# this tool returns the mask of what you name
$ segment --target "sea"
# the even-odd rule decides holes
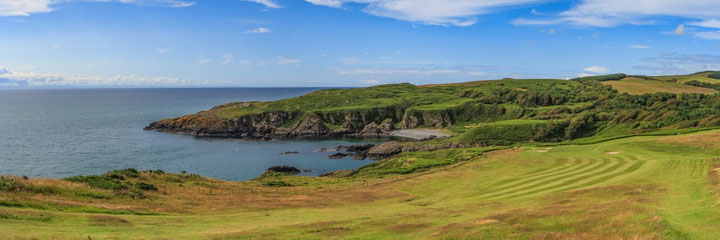
[[[177,173],[183,171],[220,179],[238,181],[251,179],[260,175],[269,167],[281,165],[293,166],[303,171],[302,175],[315,176],[326,172],[344,169],[355,169],[372,162],[372,160],[356,160],[352,158],[334,159],[326,158],[333,152],[317,152],[321,148],[331,149],[341,145],[379,143],[382,139],[291,139],[267,141],[250,141],[238,139],[198,137],[142,130],[150,123],[157,120],[191,114],[228,102],[277,100],[301,95],[319,89],[315,88],[183,88],[163,89],[0,89],[0,175],[26,176],[36,178],[61,178],[78,175],[102,174],[115,169],[134,168],[141,170],[160,170]],[[294,151],[298,154],[280,154]]]

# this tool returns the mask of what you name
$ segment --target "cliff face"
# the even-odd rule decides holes
[[[314,136],[385,136],[397,127],[401,129],[409,129],[422,127],[433,128],[441,128],[454,125],[454,110],[435,110],[431,111],[411,110],[397,106],[388,107],[345,111],[341,110],[315,113],[278,111],[258,114],[245,115],[230,119],[224,119],[201,113],[170,119],[161,120],[150,124],[144,130],[154,130],[166,132],[202,136],[215,136],[249,138],[295,137]]]
[[[341,104],[331,108],[320,110],[286,107],[292,109],[299,109],[294,111],[274,110],[266,110],[260,109],[267,104],[261,102],[245,103],[234,103],[221,105],[207,111],[172,119],[166,119],[152,123],[144,129],[200,136],[214,136],[248,138],[301,137],[308,136],[386,136],[395,129],[434,128],[443,128],[452,126],[457,122],[465,122],[477,119],[489,120],[502,118],[507,112],[503,106],[483,104],[476,101],[467,101],[454,104],[438,104],[441,100],[434,101],[426,101],[424,105],[415,103],[411,101],[377,107],[367,107],[368,103],[359,108]],[[302,102],[307,107],[332,105],[338,99],[328,102],[324,97]],[[222,115],[223,110],[238,111],[245,111],[245,109],[254,109],[258,111],[249,111],[235,115]],[[300,98],[288,100],[287,105],[304,101]],[[358,100],[354,103],[372,101],[373,97],[363,100]]]

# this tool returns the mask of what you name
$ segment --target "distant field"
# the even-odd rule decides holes
[[[639,95],[648,93],[663,92],[679,94],[680,93],[691,93],[712,94],[716,92],[716,91],[712,89],[692,86],[676,83],[642,79],[638,78],[626,78],[619,81],[608,81],[602,82],[602,84],[609,85],[621,92],[625,92],[630,94]]]
[[[686,75],[682,75],[660,76],[654,76],[652,77],[657,79],[664,80],[674,80],[678,82],[678,83],[682,83],[694,80],[702,82],[713,83],[720,83],[720,79],[713,78],[707,77],[712,73],[710,72],[702,72],[693,74]]]

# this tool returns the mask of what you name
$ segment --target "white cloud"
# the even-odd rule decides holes
[[[449,74],[453,74],[460,73],[460,71],[455,69],[353,69],[351,70],[339,69],[335,72],[342,75],[395,75],[399,74],[412,75],[426,75]]]
[[[355,64],[359,62],[359,59],[354,57],[350,57],[352,58],[340,58],[340,60],[343,64],[348,65],[350,65]]]
[[[239,66],[243,66],[248,65],[252,63],[252,61],[247,59],[241,59],[243,60],[238,60],[237,63]]]
[[[191,80],[172,77],[154,77],[131,75],[97,76],[63,73],[44,73],[22,72],[14,72],[0,66],[0,87],[40,87],[63,86],[180,86],[193,84]]]
[[[583,69],[584,70],[588,72],[597,73],[604,73],[608,72],[608,69],[604,67],[598,66],[591,66]]]
[[[202,58],[200,59],[199,59],[197,63],[203,65],[201,64],[206,64],[212,62],[212,60],[210,59]]]
[[[0,16],[27,16],[31,14],[38,13],[45,13],[53,11],[50,5],[57,1],[45,0],[2,0],[0,3]]]
[[[301,62],[301,60],[297,59],[293,59],[280,56],[275,59],[275,64],[278,65],[285,65],[300,64]]]
[[[651,47],[649,46],[636,44],[634,45],[629,46],[629,48],[634,49],[651,49]]]
[[[708,31],[704,32],[698,32],[693,34],[693,36],[704,39],[715,40],[720,40],[720,31]]]
[[[227,54],[223,55],[223,56],[220,61],[220,64],[226,65],[232,63],[233,61],[233,56],[230,54]]]
[[[256,34],[269,33],[272,31],[269,29],[260,27],[260,28],[253,29],[251,30],[245,31],[245,33],[252,34]]]
[[[708,19],[703,21],[697,22],[688,23],[688,25],[698,26],[708,28],[720,28],[720,20],[714,18],[712,19]]]
[[[380,83],[381,81],[373,79],[367,79],[369,80],[364,80],[362,81],[364,84],[373,85]]]
[[[557,15],[555,18],[534,20],[518,19],[513,22],[516,24],[551,24],[566,23],[580,25],[602,27],[610,27],[622,24],[651,24],[654,22],[647,17],[658,16],[669,16],[682,17],[696,19],[711,19],[716,17],[720,17],[720,1],[712,0],[635,0],[631,1],[625,0],[582,0],[579,4],[575,5],[570,9]]]
[[[0,0],[0,17],[17,16],[28,16],[32,14],[43,13],[48,13],[56,10],[52,7],[63,2],[68,2],[71,0]],[[179,0],[80,0],[78,1],[97,2],[115,2],[139,5],[140,6],[152,6],[171,7],[175,8],[182,7],[187,7],[195,5],[195,2]]]
[[[339,8],[345,3],[354,3],[365,4],[364,12],[376,16],[392,18],[405,21],[416,22],[433,25],[469,26],[475,24],[476,20],[475,16],[489,13],[504,7],[515,6],[530,3],[541,2],[544,0],[494,0],[490,1],[484,0],[456,0],[452,1],[442,0],[304,0],[313,4]]]
[[[679,35],[684,35],[685,33],[685,26],[683,24],[679,24],[673,32],[674,34]]]
[[[155,52],[159,54],[166,54],[171,52],[172,51],[171,49],[161,48],[157,48],[153,50],[155,51]]]
[[[655,57],[642,59],[645,64],[632,67],[634,68],[644,70],[649,70],[658,75],[679,74],[684,74],[710,70],[717,71],[720,67],[720,56],[716,55],[702,54],[688,55],[690,54],[666,54]]]
[[[248,2],[252,2],[264,5],[265,7],[272,8],[280,8],[282,7],[273,1],[271,0],[238,0],[241,1]]]

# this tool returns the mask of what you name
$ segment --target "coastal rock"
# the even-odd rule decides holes
[[[354,171],[352,170],[336,170],[338,171],[333,171],[320,174],[319,176],[322,177],[342,177]]]
[[[332,159],[340,159],[344,158],[348,156],[348,154],[344,153],[337,153],[327,156],[327,158]]]
[[[297,136],[322,136],[326,135],[332,131],[325,125],[320,117],[314,114],[307,114],[294,128],[291,133]]]
[[[281,165],[283,166],[274,166],[269,168],[264,172],[268,173],[273,172],[278,173],[293,174],[297,174],[301,172],[300,170],[294,167],[289,166],[285,165]]]
[[[300,153],[297,151],[287,151],[285,152],[281,152],[280,155],[296,154]]]
[[[395,141],[390,141],[392,142],[387,142],[371,148],[367,151],[367,157],[374,158],[383,158],[391,156],[403,152],[403,147],[399,142]]]

